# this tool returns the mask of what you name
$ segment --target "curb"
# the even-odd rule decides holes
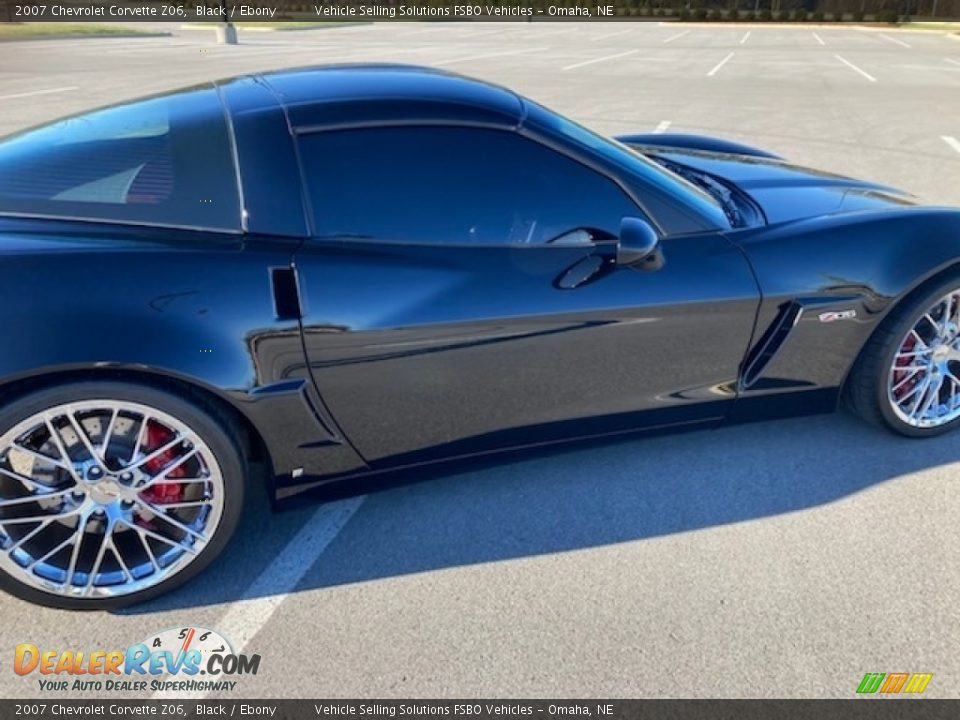
[[[173,36],[171,32],[158,32],[144,33],[139,33],[71,34],[57,34],[26,36],[4,36],[0,35],[0,43],[71,39],[104,39],[115,38],[119,39],[130,38],[148,38],[169,37]]]
[[[769,27],[780,28],[836,28],[845,27],[856,29],[875,31],[885,31],[900,30],[895,26],[886,27],[869,24],[863,24],[850,21],[836,22],[814,22],[810,21],[784,22],[773,21],[767,22],[725,21],[707,21],[703,22],[695,21],[677,21],[660,22],[660,26],[683,27],[734,27],[757,28]]]
[[[371,20],[370,22],[346,22],[327,25],[307,26],[277,27],[243,27],[243,23],[234,23],[233,25],[238,31],[247,32],[294,32],[318,30],[334,30],[338,28],[373,24]],[[217,29],[217,24],[186,23],[179,26],[180,30],[201,30],[208,31]]]

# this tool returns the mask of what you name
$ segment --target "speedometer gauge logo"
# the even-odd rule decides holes
[[[198,667],[205,668],[214,654],[225,656],[234,654],[231,643],[217,631],[197,626],[171,628],[149,636],[142,641],[152,653],[161,653],[168,652],[174,658],[190,656]],[[201,669],[199,674],[206,674],[205,670]]]

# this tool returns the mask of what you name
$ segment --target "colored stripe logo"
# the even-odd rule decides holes
[[[866,673],[855,691],[859,694],[918,694],[923,693],[933,677],[933,673]]]

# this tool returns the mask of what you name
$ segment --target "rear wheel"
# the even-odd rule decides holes
[[[900,434],[915,437],[938,435],[960,425],[960,277],[954,276],[910,298],[892,312],[864,350],[852,373],[848,390],[854,409],[868,420],[879,421]]]
[[[0,586],[29,601],[57,607],[99,609],[133,604],[167,592],[201,571],[222,551],[238,522],[242,503],[245,469],[232,428],[216,412],[162,390],[119,382],[82,382],[42,390],[15,401],[0,411]]]

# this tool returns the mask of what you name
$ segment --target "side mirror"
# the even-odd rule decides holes
[[[616,249],[616,261],[617,265],[648,270],[655,270],[661,268],[664,262],[659,237],[651,225],[643,219],[628,216],[622,219]]]

